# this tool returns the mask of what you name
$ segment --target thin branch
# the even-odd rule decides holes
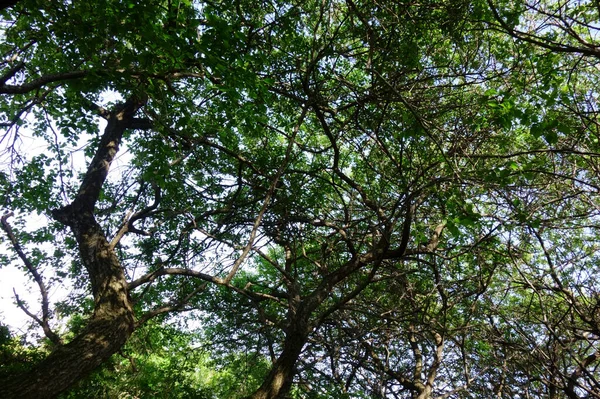
[[[174,302],[174,303],[156,308],[146,313],[140,317],[136,323],[136,328],[144,324],[149,320],[162,314],[177,311],[185,311],[184,306],[196,295],[202,291],[207,287],[207,283],[203,283],[183,298]]]
[[[486,0],[491,10],[495,20],[499,23],[503,31],[515,38],[541,47],[554,52],[565,53],[578,54],[600,58],[600,52],[595,46],[588,44],[583,44],[587,47],[577,47],[541,38],[538,36],[525,32],[517,30],[508,25],[506,21],[500,15],[498,10],[493,4],[492,0]]]
[[[243,250],[241,255],[235,262],[231,270],[224,280],[227,285],[230,282],[238,271],[240,266],[248,255],[254,245],[254,241],[264,215],[270,203],[279,181],[289,163],[294,144],[295,138],[307,114],[307,107],[303,107],[300,117],[295,127],[291,138],[289,139],[284,160],[274,176],[260,211],[256,218],[247,244]]]
[[[139,211],[132,215],[129,212],[125,217],[120,228],[115,236],[111,241],[109,247],[111,250],[115,248],[122,238],[127,232],[130,232],[146,236],[150,236],[152,233],[140,230],[135,227],[133,223],[148,216],[153,211],[157,208],[161,200],[161,191],[159,186],[155,184],[152,184],[154,191],[154,202],[149,206]]]
[[[38,272],[33,264],[27,256],[13,232],[11,227],[7,220],[14,214],[10,212],[1,217],[0,222],[4,231],[8,237],[12,247],[27,269],[34,279],[38,286],[42,297],[42,319],[40,319],[27,310],[22,304],[15,291],[15,296],[17,300],[17,304],[24,310],[26,314],[34,319],[42,328],[46,336],[55,344],[59,345],[62,343],[60,338],[49,326],[50,313],[49,308],[48,293],[42,277]]]
[[[269,299],[278,302],[282,299],[286,299],[287,295],[283,293],[273,290],[270,294],[255,292],[233,286],[223,278],[216,277],[208,274],[193,270],[182,268],[160,268],[152,272],[147,274],[133,281],[128,284],[128,290],[130,291],[144,284],[150,283],[162,276],[183,276],[196,278],[208,282],[218,285],[222,285],[250,298],[262,300]]]
[[[25,65],[25,63],[21,61],[17,63],[11,68],[2,76],[0,78],[0,87],[4,86],[6,82],[17,74]]]

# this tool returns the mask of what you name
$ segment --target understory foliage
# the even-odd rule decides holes
[[[600,398],[600,255],[600,141],[597,83],[600,79],[600,6],[590,1],[425,0],[420,2],[380,0],[234,1],[149,0],[55,1],[20,0],[3,4],[0,43],[0,204],[2,235],[0,276],[16,267],[30,279],[31,287],[14,287],[14,309],[26,313],[37,328],[27,336],[0,325],[0,398],[366,398]]]

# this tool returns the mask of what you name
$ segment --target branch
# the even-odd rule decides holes
[[[147,274],[133,281],[128,284],[128,290],[130,291],[144,284],[149,283],[155,280],[156,278],[167,275],[177,275],[198,278],[205,281],[220,285],[224,283],[223,279],[204,273],[193,270],[182,268],[160,268],[155,271]]]
[[[158,277],[170,275],[175,276],[185,276],[195,278],[218,285],[221,285],[230,288],[239,293],[248,297],[261,300],[266,299],[274,300],[278,302],[282,299],[286,299],[287,295],[283,293],[273,290],[271,294],[255,292],[240,288],[232,285],[224,279],[193,270],[182,268],[160,268],[152,272],[147,274],[133,281],[128,284],[128,290],[130,291],[144,284],[150,283],[157,279]]]
[[[154,202],[149,206],[137,212],[130,217],[130,213],[125,217],[121,226],[114,238],[111,240],[109,248],[113,250],[126,233],[130,232],[146,236],[151,236],[150,232],[143,231],[136,228],[133,223],[138,220],[145,218],[158,207],[161,199],[161,191],[159,186],[155,184],[152,184],[154,191]]]
[[[571,375],[567,378],[568,384],[566,388],[565,388],[567,396],[570,398],[580,398],[576,393],[576,389],[579,385],[578,380],[583,374],[587,369],[589,365],[599,360],[600,360],[600,351],[596,351],[585,358],[582,362],[578,361],[578,365]]]
[[[154,309],[142,315],[136,323],[136,328],[142,325],[149,320],[162,314],[177,311],[181,311],[185,310],[184,307],[189,301],[193,297],[197,294],[205,289],[208,283],[203,283],[189,294],[183,298],[174,302],[171,304],[162,306]]]
[[[372,282],[374,278],[376,273],[381,265],[382,261],[378,259],[375,263],[373,267],[369,273],[366,279],[361,282],[350,292],[343,297],[341,299],[325,310],[321,316],[319,316],[319,322],[316,324],[322,324],[325,319],[338,310],[343,306],[352,300],[357,296]]]
[[[318,120],[334,151],[333,162],[333,170],[338,177],[352,188],[358,192],[364,204],[376,214],[380,219],[384,219],[385,217],[383,210],[376,202],[369,197],[364,189],[360,185],[345,174],[339,167],[340,153],[336,138],[326,120],[324,113],[322,112],[321,105],[315,103],[312,105]]]
[[[254,245],[254,241],[264,215],[269,205],[277,187],[279,180],[283,174],[290,160],[295,138],[307,114],[307,107],[303,107],[301,114],[293,132],[292,136],[289,140],[284,159],[281,165],[277,171],[271,183],[260,211],[256,218],[247,244],[243,250],[241,255],[235,262],[231,270],[224,280],[227,285],[234,277],[242,263],[245,259]]]
[[[25,65],[25,63],[21,61],[17,63],[11,68],[2,76],[0,78],[0,87],[3,87],[7,81],[16,75]]]
[[[7,220],[9,217],[13,216],[12,211],[2,216],[0,220],[3,229],[8,237],[13,248],[23,263],[38,285],[42,298],[42,319],[40,319],[26,309],[16,293],[15,294],[18,306],[29,316],[35,320],[42,328],[46,337],[48,337],[52,343],[59,345],[62,343],[60,337],[50,328],[49,323],[50,313],[49,308],[48,293],[42,278],[31,261],[28,258],[13,232],[12,229]]]
[[[384,362],[376,352],[370,342],[362,337],[358,337],[359,340],[363,347],[365,347],[366,351],[370,357],[376,363],[375,367],[377,367],[381,370],[385,372],[388,376],[394,379],[404,387],[405,389],[417,392],[420,390],[415,383],[410,379],[404,376],[401,371],[392,369],[386,364]]]
[[[248,167],[257,175],[263,175],[263,172],[256,168],[256,166],[242,155],[236,149],[235,151],[225,147],[210,140],[208,136],[192,137],[188,137],[167,125],[160,122],[160,117],[150,109],[145,112],[151,116],[153,121],[159,124],[161,129],[165,130],[168,137],[179,141],[185,147],[192,147],[198,145],[205,145],[218,150],[235,159],[242,164]]]
[[[38,89],[50,83],[61,81],[78,79],[86,76],[90,72],[86,71],[69,71],[71,72],[56,73],[43,76],[28,83],[24,83],[20,85],[8,85],[4,83],[0,84],[0,94],[24,94]]]
[[[585,47],[578,47],[569,45],[540,38],[541,37],[517,30],[508,25],[504,19],[500,15],[497,9],[491,0],[486,0],[491,10],[495,20],[499,23],[502,29],[511,36],[515,38],[541,47],[554,52],[578,54],[600,58],[600,52],[596,46],[591,45],[588,43],[584,43]]]
[[[408,244],[410,240],[411,226],[414,212],[415,212],[415,205],[411,203],[411,195],[406,196],[406,201],[405,205],[406,209],[405,217],[402,229],[402,233],[401,240],[399,247],[395,249],[387,250],[384,254],[384,259],[397,259],[401,258],[407,254],[407,250]],[[435,234],[441,234],[441,228],[438,226],[435,231],[433,236],[430,242],[432,243],[440,237]],[[435,241],[435,245],[437,245],[437,241]],[[438,228],[440,229],[438,233]],[[429,243],[428,246],[429,249]]]
[[[134,309],[129,294],[123,268],[114,250],[110,250],[104,231],[94,216],[94,209],[110,166],[116,154],[124,132],[130,126],[135,114],[146,103],[144,98],[132,97],[124,104],[118,105],[111,111],[108,122],[94,156],[82,180],[79,190],[71,204],[52,211],[53,218],[70,228],[77,243],[81,260],[87,270],[94,301],[94,310],[86,325],[75,338],[65,345],[58,346],[43,360],[23,374],[0,375],[0,397],[41,398],[56,397],[83,377],[87,375],[120,350],[131,335],[135,327]],[[31,381],[36,383],[23,384],[23,381]]]
[[[427,386],[431,389],[433,389],[436,376],[443,359],[444,339],[438,332],[433,332],[435,340],[436,348],[434,355],[434,359],[430,367],[427,377]]]
[[[92,215],[94,211],[95,205],[98,200],[103,184],[106,179],[111,164],[118,150],[123,134],[126,129],[131,128],[135,113],[145,104],[146,98],[131,97],[123,104],[116,106],[114,110],[107,116],[108,122],[103,134],[96,153],[87,170],[77,195],[72,204],[57,210],[53,210],[52,214],[55,219],[68,226],[70,226],[74,221],[73,215],[77,215],[81,214]]]

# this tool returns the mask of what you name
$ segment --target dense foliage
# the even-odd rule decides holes
[[[600,298],[598,244],[600,208],[600,155],[598,105],[600,8],[596,2],[428,0],[422,2],[353,0],[263,1],[114,0],[49,2],[22,0],[4,6],[0,47],[0,124],[3,128],[0,196],[3,236],[2,267],[19,266],[39,292],[39,303],[27,302],[15,292],[15,305],[29,315],[45,336],[38,342],[1,328],[0,398],[91,397],[272,398],[600,398]],[[68,292],[58,301],[51,295],[59,286]]]

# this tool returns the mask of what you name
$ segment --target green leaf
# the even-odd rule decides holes
[[[450,220],[449,219],[446,223],[446,227],[450,232],[452,235],[456,237],[459,236],[460,232],[460,231],[454,221]]]

